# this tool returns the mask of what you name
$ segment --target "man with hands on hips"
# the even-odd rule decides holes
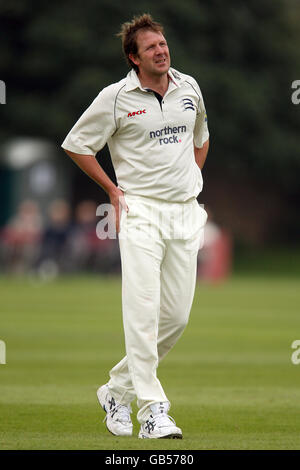
[[[208,153],[209,137],[205,108],[200,88],[193,78],[170,67],[170,55],[163,28],[146,13],[123,24],[120,35],[124,53],[131,70],[125,78],[103,89],[73,127],[62,144],[65,151],[81,169],[107,192],[116,214],[116,230],[119,235],[122,270],[122,304],[126,351],[126,356],[109,372],[110,380],[98,389],[97,394],[100,403],[106,414],[106,426],[113,435],[132,435],[131,401],[137,399],[140,438],[182,438],[182,432],[169,415],[170,403],[157,376],[158,364],[176,343],[187,324],[195,290],[197,261],[197,253],[203,242],[203,231],[207,216],[196,200],[203,186],[201,171]],[[118,182],[117,188],[100,166],[95,157],[107,142]]]

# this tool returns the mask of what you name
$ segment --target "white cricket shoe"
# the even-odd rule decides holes
[[[114,399],[110,393],[108,388],[108,384],[106,384],[97,389],[97,396],[100,404],[106,413],[105,419],[107,428],[113,435],[120,436],[132,436],[133,426],[130,416],[132,410],[130,405],[126,406],[119,403]]]
[[[167,413],[170,407],[169,402],[161,402],[150,405],[150,409],[152,413],[150,415],[146,422],[142,424],[140,430],[138,438],[155,438],[182,439],[182,433],[181,429],[176,426],[174,419],[170,417]]]

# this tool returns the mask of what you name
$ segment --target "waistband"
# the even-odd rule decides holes
[[[162,205],[169,205],[186,205],[194,203],[196,201],[198,205],[197,199],[196,197],[192,197],[185,201],[172,201],[156,198],[145,196],[136,195],[128,194],[125,191],[124,196],[126,201],[127,200],[131,202],[138,202],[146,204],[161,206]]]

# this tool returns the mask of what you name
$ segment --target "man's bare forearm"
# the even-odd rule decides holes
[[[92,179],[105,190],[107,194],[111,194],[115,192],[117,188],[99,164],[96,158],[92,155],[85,155],[74,153],[68,150],[63,149],[68,155],[80,168],[82,170]]]
[[[209,140],[207,140],[200,149],[194,146],[194,150],[195,158],[197,164],[202,171],[208,153],[209,145]]]
[[[114,206],[116,218],[116,231],[119,232],[120,226],[120,207],[126,211],[128,211],[128,207],[124,198],[124,194],[111,180],[105,172],[98,163],[96,158],[92,155],[85,155],[74,153],[70,151],[64,149],[67,154],[78,166],[82,170],[92,179],[100,186],[104,189],[109,196],[111,204]]]

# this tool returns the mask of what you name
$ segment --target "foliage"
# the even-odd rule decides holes
[[[298,45],[300,37],[298,25],[299,9],[294,1],[254,0],[247,2],[213,0],[209,2],[169,0],[155,3],[141,0],[137,7],[135,1],[108,0],[64,1],[13,0],[0,5],[2,40],[0,44],[1,78],[7,85],[7,105],[1,107],[1,141],[16,135],[44,136],[59,143],[78,117],[103,87],[122,78],[129,71],[121,52],[120,41],[115,35],[123,22],[140,13],[147,11],[164,24],[172,55],[172,66],[197,78],[203,92],[208,112],[213,158],[208,161],[209,167],[221,169],[225,172],[250,174],[271,180],[291,192],[296,191],[300,166],[298,132],[300,121],[300,108],[291,103],[291,82],[300,78]]]

